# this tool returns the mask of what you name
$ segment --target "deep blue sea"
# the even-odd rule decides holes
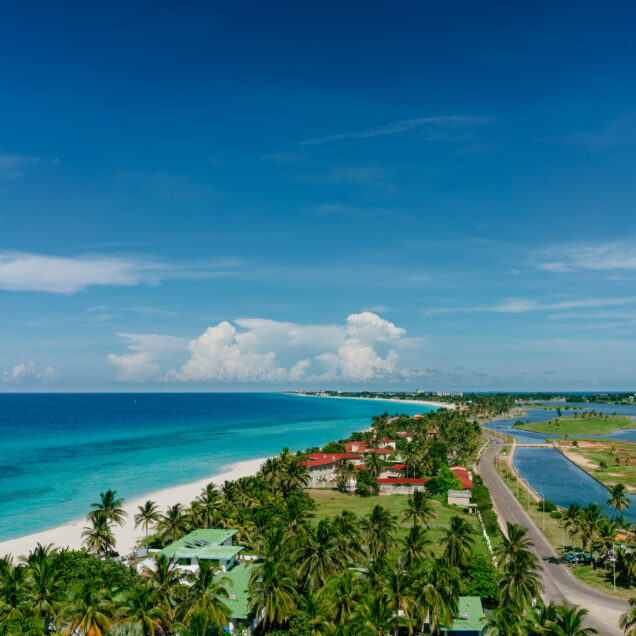
[[[278,394],[0,394],[0,541],[50,528],[84,516],[101,491],[112,488],[127,500],[160,489],[190,482],[223,472],[227,466],[240,461],[273,455],[286,446],[296,450],[347,437],[354,431],[367,429],[372,416],[385,412],[413,414],[432,410],[423,406],[382,401],[343,399],[326,399]]]

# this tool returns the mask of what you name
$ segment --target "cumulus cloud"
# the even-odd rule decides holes
[[[411,373],[398,367],[398,350],[406,340],[406,331],[374,313],[366,312],[348,315],[343,325],[306,325],[255,318],[223,321],[206,329],[204,333],[184,345],[182,341],[167,344],[184,347],[189,357],[180,365],[159,376],[159,371],[165,358],[175,353],[174,349],[159,351],[158,343],[149,339],[167,337],[146,335],[120,334],[129,340],[131,353],[109,356],[109,361],[119,367],[117,379],[121,381],[141,381],[151,379],[180,382],[259,383],[308,382],[338,380],[353,382],[364,382],[380,379],[387,380],[410,377]]]
[[[20,363],[15,365],[10,369],[3,372],[1,380],[8,383],[17,383],[23,381],[29,380],[48,381],[53,379],[57,376],[55,369],[51,366],[41,369],[37,368],[33,360],[24,363]]]
[[[118,369],[114,380],[124,382],[141,382],[154,379],[161,373],[160,361],[185,351],[187,344],[187,339],[168,335],[120,333],[116,335],[128,341],[127,347],[131,352],[118,355],[110,353],[107,360]]]

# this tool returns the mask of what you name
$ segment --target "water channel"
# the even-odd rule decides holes
[[[551,448],[527,447],[517,447],[513,461],[514,467],[539,495],[565,508],[574,502],[584,507],[590,503],[597,503],[605,506],[607,499],[607,489],[599,482],[566,458],[558,450]],[[573,406],[581,406],[573,403],[555,404],[555,409],[526,409],[527,416],[494,421],[486,424],[488,428],[511,435],[520,443],[544,443],[547,438],[563,437],[552,433],[548,435],[515,429],[513,425],[516,421],[533,422],[546,421],[557,417],[556,407]],[[603,413],[636,416],[636,405],[592,404],[583,409],[562,411],[563,416],[590,410]],[[576,435],[576,437],[590,437],[622,440],[636,443],[636,428],[617,431],[609,435]],[[633,504],[623,515],[629,522],[636,523],[636,495],[629,495]]]

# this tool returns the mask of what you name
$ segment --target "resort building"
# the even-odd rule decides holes
[[[450,467],[450,469],[460,480],[462,489],[472,489],[473,485],[473,477],[472,472],[465,467],[460,465]]]
[[[387,466],[379,476],[383,478],[402,477],[406,476],[407,466],[401,463],[394,463]]]
[[[484,633],[486,620],[480,597],[472,596],[460,596],[458,602],[458,614],[449,628],[441,628],[441,632],[446,635],[453,636],[480,636]]]
[[[380,494],[411,494],[416,491],[421,491],[425,490],[426,479],[418,478],[379,478],[377,481],[380,488]]]
[[[179,570],[196,574],[202,561],[212,562],[221,570],[216,577],[230,579],[226,587],[229,597],[223,600],[230,610],[230,620],[228,626],[223,629],[231,634],[252,635],[262,620],[263,616],[255,617],[249,610],[248,584],[253,566],[252,561],[255,557],[242,557],[242,562],[238,561],[239,553],[243,550],[243,546],[233,545],[233,539],[239,532],[235,529],[197,529],[161,550],[149,550],[149,557],[137,565],[137,570],[141,572],[147,569],[155,570],[155,557],[162,555],[176,562]]]
[[[361,455],[347,452],[348,453],[316,453],[308,455],[308,459],[301,463],[308,468],[310,481],[308,485],[313,486],[324,485],[336,479],[337,473],[337,466],[345,460],[351,461],[355,464],[359,464],[363,461]]]
[[[200,560],[213,561],[216,566],[220,567],[223,572],[227,572],[235,566],[239,553],[243,550],[243,546],[233,545],[233,537],[239,532],[235,529],[199,529],[192,532],[159,551],[149,551],[149,556],[161,555],[176,560],[180,570],[197,573]],[[138,565],[150,567],[154,564],[154,559],[150,558]]]

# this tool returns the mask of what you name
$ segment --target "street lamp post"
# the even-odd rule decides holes
[[[536,492],[541,496],[542,504],[542,529],[544,532],[545,528],[545,497],[543,492],[537,490]]]
[[[612,545],[612,551],[613,573],[613,586],[615,592],[616,590],[616,572],[615,568],[616,562],[616,556],[614,542],[614,538],[613,536]]]
[[[565,553],[564,544],[564,520],[563,511],[559,509],[559,512],[561,516],[562,536],[562,555],[566,554]]]

